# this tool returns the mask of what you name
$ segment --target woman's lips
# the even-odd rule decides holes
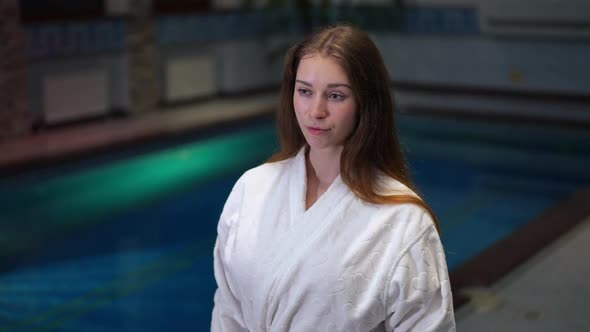
[[[307,127],[308,131],[313,135],[322,135],[329,131],[329,129],[324,129],[313,127]]]

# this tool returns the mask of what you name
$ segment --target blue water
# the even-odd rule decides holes
[[[0,331],[131,331],[208,330],[214,289],[212,252],[215,239],[217,220],[226,197],[240,173],[221,179],[216,179],[165,198],[151,205],[129,209],[43,248],[19,267],[0,275]],[[572,194],[575,190],[590,184],[590,177],[585,170],[590,169],[589,147],[590,135],[548,130],[540,128],[522,128],[514,135],[506,126],[449,122],[408,118],[401,125],[402,139],[406,147],[414,179],[421,193],[440,218],[443,243],[451,270],[528,222],[549,207]]]

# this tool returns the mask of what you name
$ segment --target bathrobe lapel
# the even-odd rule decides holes
[[[305,149],[301,149],[291,166],[293,168],[290,173],[289,187],[291,194],[291,222],[302,224],[303,229],[309,227],[313,230],[317,229],[320,223],[330,223],[330,217],[335,210],[336,205],[347,195],[352,194],[348,188],[342,181],[340,176],[337,176],[326,192],[324,192],[312,206],[306,210],[306,193],[307,187],[306,182]],[[305,225],[310,223],[313,225]]]
[[[292,272],[300,264],[311,257],[318,246],[317,241],[319,235],[328,230],[338,221],[338,217],[345,209],[346,204],[354,198],[353,194],[338,176],[327,190],[309,209],[305,210],[306,182],[305,157],[303,149],[290,165],[291,169],[287,172],[289,177],[289,195],[290,225],[286,234],[280,234],[280,244],[269,251],[267,259],[276,263],[271,265],[276,268],[270,277],[270,282],[264,284],[270,286],[265,293],[267,307],[266,327],[272,330],[276,328],[281,329],[277,324],[282,324],[274,319],[277,312],[284,310],[281,303],[282,295],[291,287],[288,279],[294,277]],[[302,279],[306,276],[297,276]]]

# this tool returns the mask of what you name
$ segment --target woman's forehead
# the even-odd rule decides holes
[[[307,56],[302,57],[297,70],[296,79],[305,81],[312,84],[332,84],[334,83],[351,84],[346,73],[338,61],[335,57],[316,54],[312,54]]]

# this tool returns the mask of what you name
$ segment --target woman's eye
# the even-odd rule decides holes
[[[305,95],[307,96],[311,94],[311,91],[309,89],[299,88],[298,91],[301,95]]]
[[[331,94],[329,94],[328,98],[333,100],[340,101],[344,99],[344,96],[339,94],[333,93]]]

